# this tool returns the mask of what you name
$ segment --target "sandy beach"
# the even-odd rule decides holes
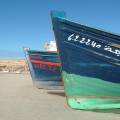
[[[31,78],[29,74],[2,74],[4,73],[0,74],[0,120],[74,120],[120,120],[120,115],[118,110],[113,112],[114,111],[108,111],[106,112],[102,110],[100,111],[90,111],[74,110],[69,108],[66,103],[66,99],[64,95],[64,91],[52,91],[40,89],[33,87]]]

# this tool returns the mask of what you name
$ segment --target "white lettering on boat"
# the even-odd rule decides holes
[[[77,42],[81,44],[82,44],[93,47],[94,48],[103,48],[103,50],[107,51],[114,54],[118,56],[120,56],[120,50],[116,49],[112,50],[114,49],[109,46],[103,46],[100,44],[99,44],[96,42],[88,38],[82,37],[79,35],[71,34],[70,37],[69,35],[67,40],[70,41]]]
[[[106,51],[108,51],[117,55],[118,56],[120,56],[120,50],[116,49],[114,50],[109,46],[105,46],[104,49]]]
[[[102,46],[99,44],[96,43],[98,42],[93,41],[90,39],[88,39],[84,37],[80,38],[80,36],[78,35],[73,34],[68,37],[68,41],[72,41],[82,43],[80,44],[85,44],[85,45],[94,47],[99,48]]]

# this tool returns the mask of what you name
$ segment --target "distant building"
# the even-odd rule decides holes
[[[44,47],[46,51],[57,51],[56,42],[55,41],[51,41],[48,43],[47,41],[44,46]]]

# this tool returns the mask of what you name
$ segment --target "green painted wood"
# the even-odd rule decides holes
[[[69,74],[64,71],[62,72],[65,88],[66,94],[67,96],[68,104],[71,108],[80,109],[103,109],[116,108],[120,108],[120,89],[119,84],[114,83],[101,80],[96,78],[86,77],[78,75],[73,74]]]

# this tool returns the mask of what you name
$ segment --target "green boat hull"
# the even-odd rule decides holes
[[[67,97],[68,104],[71,108],[78,109],[105,109],[116,108],[120,108],[120,97],[118,97],[120,93],[120,86],[119,84],[107,82],[96,78],[85,77],[83,76],[73,74],[69,74],[63,71],[62,75],[63,77],[65,89]]]

